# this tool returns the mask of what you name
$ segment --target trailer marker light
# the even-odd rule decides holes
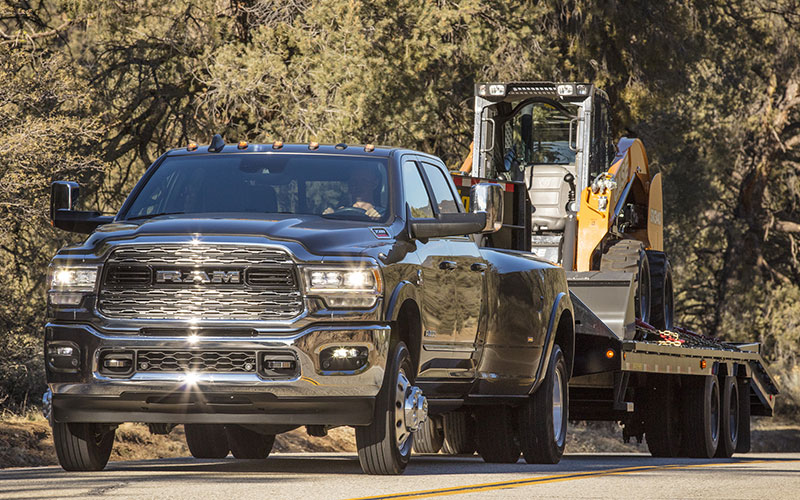
[[[610,359],[614,358],[615,355],[615,351],[612,349],[608,349],[605,354],[608,359]]]
[[[187,150],[190,151],[194,151],[198,149],[198,145],[194,142],[190,142],[187,147]]]
[[[707,365],[707,364],[706,360],[702,359],[701,361],[700,359],[700,368],[702,369],[706,369]]]
[[[281,141],[274,141],[272,147],[273,149],[280,150],[283,146],[283,142]]]

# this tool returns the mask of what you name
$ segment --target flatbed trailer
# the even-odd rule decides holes
[[[748,452],[750,447],[750,416],[772,416],[778,389],[768,371],[758,343],[727,343],[676,327],[669,330],[659,330],[635,319],[633,312],[634,281],[632,273],[567,271],[567,279],[575,312],[575,359],[569,385],[569,415],[572,420],[617,421],[623,425],[623,439],[646,439],[651,452],[657,456],[729,456],[734,452]],[[456,186],[466,203],[471,185],[484,182],[500,183],[505,194],[503,228],[483,244],[523,252],[531,252],[530,225],[531,202],[524,182],[482,178],[453,174]],[[713,395],[717,406],[705,404]],[[613,288],[622,288],[621,293],[608,293]],[[700,418],[707,420],[704,425],[692,421]],[[710,431],[707,440],[702,432],[705,428]]]

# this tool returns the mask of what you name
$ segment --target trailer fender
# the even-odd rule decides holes
[[[572,313],[572,304],[568,293],[560,292],[556,297],[552,306],[547,329],[544,346],[539,362],[534,383],[530,389],[529,394],[533,393],[539,388],[548,369],[549,361],[555,341],[555,333],[562,314],[566,311],[570,316],[572,322],[571,341],[571,346],[561,346],[565,350],[564,354],[570,359],[567,359],[568,370],[571,375],[571,370],[573,365],[575,340],[574,339],[574,316]],[[571,351],[567,353],[567,349]]]

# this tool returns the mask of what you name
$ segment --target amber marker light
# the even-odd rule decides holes
[[[608,359],[610,359],[614,358],[615,355],[615,351],[612,349],[608,349],[605,354]]]
[[[248,145],[249,144],[245,141],[240,141],[238,144],[238,149],[247,149]]]
[[[198,149],[198,145],[194,142],[190,142],[187,147],[187,150],[190,151],[194,151]]]
[[[284,144],[283,143],[282,141],[274,141],[272,147],[274,149],[278,150],[282,148]]]
[[[365,145],[364,150],[366,152],[373,152],[375,148],[374,145],[370,144],[366,144],[368,145]]]
[[[707,365],[707,363],[705,359],[701,359],[703,360],[700,360],[700,368],[702,369],[706,369]]]
[[[319,147],[319,143],[317,142],[310,142],[308,147],[310,151],[311,150],[317,150]]]

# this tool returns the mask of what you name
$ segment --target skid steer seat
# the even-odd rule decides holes
[[[564,180],[565,175],[569,173],[575,174],[575,167],[563,165],[535,165],[531,168],[526,169],[526,183],[529,187],[529,194],[534,210],[532,217],[532,224],[542,230],[558,231],[564,229],[567,215],[566,205],[569,197],[569,186]],[[532,174],[533,178],[529,179]]]

